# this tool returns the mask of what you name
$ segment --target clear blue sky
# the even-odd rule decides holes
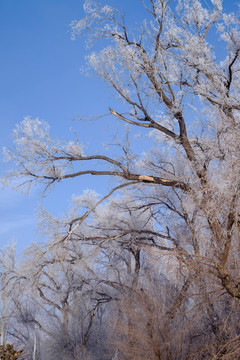
[[[11,132],[16,123],[21,122],[25,116],[37,117],[50,123],[52,134],[62,139],[74,137],[70,129],[75,128],[78,132],[80,140],[89,145],[89,152],[100,150],[103,141],[110,142],[115,133],[111,118],[95,122],[84,122],[74,120],[82,116],[105,114],[114,101],[110,90],[105,88],[100,80],[82,75],[80,69],[84,62],[86,51],[82,41],[71,41],[71,31],[69,24],[74,20],[83,17],[83,0],[0,0],[0,126],[0,147],[11,146]],[[104,182],[108,186],[108,179],[94,179],[89,177],[85,179],[71,181],[60,184],[45,200],[40,197],[39,192],[35,191],[28,196],[24,196],[10,189],[0,190],[0,247],[14,239],[18,244],[18,249],[22,249],[33,241],[40,239],[39,235],[35,233],[37,222],[34,216],[37,207],[42,204],[50,211],[62,215],[68,208],[73,192],[80,194],[84,188],[95,188],[100,193],[104,192]],[[135,2],[111,0],[110,5],[126,5],[130,11]],[[8,169],[9,165],[1,161],[0,176]]]
[[[81,116],[103,114],[108,112],[108,107],[115,103],[111,93],[98,79],[82,76],[80,69],[84,62],[85,48],[82,41],[71,41],[71,33],[69,25],[73,19],[78,19],[83,15],[82,6],[83,0],[0,0],[0,133],[0,147],[11,145],[10,135],[15,124],[21,122],[25,116],[37,117],[48,122],[51,127],[51,133],[63,139],[74,135],[69,131],[72,126],[78,131],[80,139],[88,144],[91,153],[100,148],[103,141],[110,142],[114,133],[114,125],[111,118],[95,122],[82,122],[73,120]],[[61,215],[68,208],[72,193],[81,193],[84,188],[94,188],[101,193],[104,188],[104,180],[108,184],[108,180],[86,179],[76,180],[59,185],[47,199],[42,199],[37,191],[26,197],[9,189],[0,191],[0,247],[9,242],[14,238],[17,242],[20,250],[32,242],[41,238],[35,232],[37,222],[34,213],[39,204],[46,205],[47,209]],[[128,15],[132,20],[137,20],[140,13],[140,0],[108,0],[109,5],[125,8]],[[1,161],[0,176],[4,173],[8,166]],[[225,0],[224,4],[229,7],[234,2]]]

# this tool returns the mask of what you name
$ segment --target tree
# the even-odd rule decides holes
[[[239,189],[240,121],[239,76],[240,32],[238,15],[224,13],[221,0],[202,1],[196,0],[179,0],[175,8],[173,2],[162,0],[139,1],[146,10],[146,21],[134,31],[130,28],[120,11],[108,6],[86,0],[84,6],[86,17],[72,23],[73,37],[86,37],[91,44],[99,40],[103,50],[92,52],[88,58],[88,64],[98,77],[102,79],[115,91],[122,102],[122,110],[108,108],[112,117],[128,124],[134,132],[137,127],[151,134],[153,139],[153,149],[143,155],[135,155],[128,141],[122,144],[123,156],[99,154],[84,154],[84,147],[78,139],[63,144],[51,138],[48,125],[37,119],[26,118],[14,129],[15,146],[14,150],[5,149],[5,156],[17,166],[5,177],[18,179],[19,186],[30,186],[35,183],[43,183],[45,191],[58,182],[90,174],[94,176],[113,176],[117,185],[107,194],[100,199],[93,194],[88,193],[79,200],[80,213],[62,221],[50,221],[65,231],[63,235],[54,237],[51,246],[58,246],[69,241],[73,243],[79,242],[100,248],[102,254],[107,254],[105,259],[111,259],[111,251],[124,262],[128,258],[131,264],[135,263],[135,275],[139,273],[143,258],[156,253],[169,281],[177,284],[178,289],[168,317],[174,319],[179,309],[185,306],[185,310],[204,307],[210,320],[219,308],[217,299],[223,299],[222,318],[209,331],[215,335],[222,331],[224,322],[235,306],[237,311],[239,305],[235,301],[240,298],[239,259]],[[143,226],[127,225],[127,220],[114,217],[113,223],[103,214],[105,201],[116,191],[132,194],[122,202],[118,200],[118,209],[124,209],[126,217],[143,212],[148,217]],[[229,337],[238,339],[238,331],[235,326],[232,335],[221,335],[215,348],[215,354],[228,357]],[[220,40],[219,47],[226,46],[223,54],[212,40],[216,33]],[[166,253],[171,260],[172,272],[168,275]],[[103,284],[107,281],[116,289],[115,279],[103,278]],[[107,243],[111,247],[107,250],[103,247]],[[106,222],[98,221],[105,216]],[[196,344],[189,348],[191,353]],[[232,358],[239,354],[237,349]],[[136,282],[136,292],[140,282]],[[102,215],[98,209],[101,204]],[[117,249],[123,249],[120,255]],[[187,298],[193,299],[187,304]],[[200,296],[195,300],[197,292]]]
[[[1,333],[0,331],[1,337],[1,346],[4,346],[6,341],[6,337],[8,330],[8,324],[11,320],[11,318],[15,311],[15,307],[12,300],[12,297],[14,290],[15,281],[17,276],[16,273],[15,246],[15,244],[11,244],[13,245],[8,246],[7,245],[5,249],[1,249],[0,254],[0,264],[1,294]]]

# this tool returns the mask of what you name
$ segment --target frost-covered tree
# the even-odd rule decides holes
[[[240,295],[239,261],[240,245],[239,241],[240,133],[239,62],[240,50],[240,29],[238,13],[225,13],[222,0],[181,0],[177,1],[157,0],[141,0],[135,3],[146,11],[146,17],[141,26],[133,27],[119,10],[90,0],[84,2],[85,17],[72,23],[72,35],[74,39],[81,37],[92,47],[98,42],[98,50],[92,50],[87,58],[88,67],[114,91],[120,101],[115,109],[109,104],[109,116],[128,125],[133,133],[140,129],[142,135],[151,135],[152,150],[135,154],[130,142],[120,139],[122,155],[105,153],[87,154],[85,147],[78,139],[64,143],[50,136],[48,125],[38,119],[25,118],[13,131],[15,149],[5,149],[6,158],[15,163],[15,168],[6,175],[5,182],[14,179],[18,186],[29,189],[32,184],[43,184],[45,190],[60,181],[90,174],[94,176],[112,176],[116,181],[115,187],[101,198],[93,192],[86,192],[75,200],[73,211],[64,220],[58,220],[43,211],[43,218],[48,218],[48,227],[52,232],[51,249],[82,243],[85,250],[90,246],[96,259],[93,279],[97,273],[102,282],[123,295],[122,289],[131,284],[134,291],[147,290],[141,282],[153,261],[159,264],[159,269],[153,273],[156,277],[163,273],[174,288],[172,302],[166,311],[171,322],[175,320],[180,308],[186,312],[195,309],[204,309],[202,329],[196,320],[197,333],[212,333],[214,345],[208,356],[227,356],[231,341],[238,333],[237,327],[232,323],[228,326],[232,313],[237,314]],[[200,351],[189,331],[189,351]],[[69,257],[55,250],[56,261],[69,261]],[[101,263],[108,263],[109,273],[102,272]],[[120,193],[119,198],[109,200],[116,191]],[[240,354],[236,351],[227,358],[237,358]],[[223,305],[217,304],[216,299],[222,299]]]
[[[12,297],[15,292],[15,297],[19,296],[14,290],[16,278],[17,278],[16,271],[15,248],[15,243],[6,247],[0,251],[0,281],[1,283],[0,300],[1,318],[0,323],[1,345],[4,345],[6,342],[6,338],[8,337],[9,323],[15,311],[15,307],[12,298]]]
[[[199,1],[179,1],[175,9],[167,0],[141,2],[146,9],[147,19],[132,35],[120,11],[87,0],[84,5],[86,17],[72,23],[73,36],[88,36],[90,41],[103,39],[104,50],[90,53],[88,62],[97,75],[115,90],[124,102],[124,113],[110,109],[113,116],[136,127],[150,129],[156,140],[153,150],[137,161],[131,160],[126,151],[124,160],[104,155],[89,155],[84,153],[84,147],[77,140],[63,144],[50,138],[48,126],[39,120],[25,119],[14,131],[16,150],[5,150],[7,158],[16,162],[17,167],[6,178],[16,177],[22,179],[24,185],[42,181],[48,186],[58,181],[87,174],[98,175],[111,175],[123,180],[126,186],[132,181],[136,182],[140,191],[149,187],[152,193],[157,192],[158,206],[162,208],[161,217],[171,216],[175,218],[174,226],[161,226],[162,236],[168,240],[169,251],[173,251],[196,261],[203,261],[220,281],[225,290],[233,297],[240,297],[240,289],[236,256],[238,252],[239,176],[239,54],[239,24],[237,16],[233,14],[224,14],[221,0],[213,0],[206,5]],[[210,44],[214,33],[220,39],[219,46],[226,49],[220,53],[216,43]],[[94,170],[90,166],[91,160],[99,160],[99,164]],[[78,167],[82,162],[89,163],[85,171]],[[178,226],[185,228],[179,232]]]

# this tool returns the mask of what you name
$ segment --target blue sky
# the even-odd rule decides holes
[[[83,45],[76,41],[71,41],[70,24],[72,20],[82,16],[82,0],[0,0],[0,41],[1,45],[0,60],[0,122],[1,126],[0,139],[1,146],[11,146],[10,134],[16,123],[22,121],[25,116],[37,117],[48,122],[51,127],[51,133],[63,139],[67,136],[75,136],[69,129],[74,127],[84,133],[84,140],[90,143],[91,139],[88,128],[98,127],[100,124],[88,124],[73,120],[81,116],[106,112],[108,108],[100,105],[105,102],[101,83],[91,78],[87,78],[80,73],[80,68],[83,63],[85,52]],[[61,187],[61,197],[58,189],[50,195],[49,199],[41,199],[39,192],[35,191],[29,196],[24,196],[9,189],[0,192],[0,247],[14,238],[21,249],[36,239],[40,238],[34,231],[36,227],[36,222],[34,215],[37,207],[41,204],[49,206],[49,210],[57,212],[57,208],[63,210],[67,206],[66,201],[70,200],[72,191],[68,191],[69,183]],[[1,176],[9,166],[1,162]],[[79,185],[79,193],[87,185]]]
[[[71,128],[77,129],[80,140],[87,144],[91,153],[101,149],[103,141],[112,143],[112,136],[116,133],[112,119],[108,118],[96,122],[75,120],[83,116],[105,114],[114,101],[110,90],[105,88],[104,84],[98,79],[84,76],[80,71],[86,52],[83,41],[71,41],[71,30],[69,24],[74,20],[83,16],[83,0],[0,0],[0,41],[1,45],[0,58],[0,147],[11,146],[11,132],[16,123],[21,122],[25,116],[37,117],[48,122],[51,128],[51,134],[62,139],[69,139],[75,136]],[[36,209],[41,205],[46,206],[49,211],[59,215],[69,208],[72,193],[80,194],[86,188],[94,188],[101,193],[109,186],[109,179],[97,179],[89,178],[59,184],[46,198],[42,199],[38,191],[34,190],[30,195],[25,196],[10,189],[0,190],[0,248],[13,240],[17,241],[19,252],[33,241],[41,239],[40,235],[36,233],[37,223],[35,216]],[[0,175],[1,177],[10,166],[1,160]],[[134,2],[123,1],[130,11]],[[110,0],[110,5],[118,5],[122,2]]]
[[[105,114],[115,101],[110,90],[105,88],[104,84],[98,79],[84,76],[80,71],[86,52],[83,42],[71,40],[71,31],[69,25],[72,21],[83,16],[82,5],[84,0],[0,0],[0,42],[1,46],[0,57],[0,147],[11,146],[10,134],[15,124],[21,122],[25,116],[37,117],[50,123],[52,134],[62,139],[69,139],[75,135],[70,128],[75,128],[79,135],[80,140],[88,144],[91,153],[102,147],[102,142],[112,142],[112,138],[116,131],[116,125],[111,117],[95,122],[85,122],[76,120],[83,116]],[[62,215],[69,205],[72,193],[81,193],[84,188],[94,188],[99,192],[103,192],[105,187],[109,187],[112,182],[107,179],[97,179],[89,178],[62,183],[45,199],[41,198],[37,189],[28,196],[24,196],[10,189],[0,190],[0,247],[16,239],[20,251],[33,241],[40,239],[40,235],[36,233],[37,222],[34,216],[37,207],[42,204],[51,212]],[[125,8],[128,15],[132,20],[138,20],[140,13],[140,0],[108,0],[109,5]],[[2,176],[9,166],[1,161],[0,176]],[[229,7],[234,2],[225,0],[224,4]]]

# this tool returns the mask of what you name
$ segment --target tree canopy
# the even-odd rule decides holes
[[[118,98],[119,109],[107,104],[112,121],[128,124],[130,133],[149,134],[152,145],[150,151],[134,149],[127,137],[117,140],[122,152],[89,153],[79,137],[64,143],[51,136],[48,124],[40,120],[27,117],[13,130],[14,144],[13,149],[4,149],[5,157],[15,165],[6,175],[5,182],[13,180],[17,187],[30,191],[32,185],[41,185],[45,194],[59,182],[88,175],[113,177],[113,188],[101,196],[89,190],[74,198],[71,210],[62,218],[56,218],[43,209],[40,215],[41,225],[49,236],[48,243],[32,245],[21,264],[3,272],[2,288],[13,310],[13,314],[8,321],[9,336],[32,352],[31,347],[35,349],[35,359],[119,359],[238,359],[240,355],[239,325],[240,273],[239,263],[240,243],[239,233],[240,141],[240,100],[239,96],[240,44],[239,13],[224,13],[224,1],[177,0],[136,0],[136,6],[142,6],[147,16],[141,25],[130,25],[118,9],[90,0],[84,2],[85,17],[72,22],[72,37],[85,40],[87,47],[87,69],[104,81]],[[13,286],[24,289],[21,295],[11,301],[5,290]],[[16,336],[22,323],[21,336]]]

